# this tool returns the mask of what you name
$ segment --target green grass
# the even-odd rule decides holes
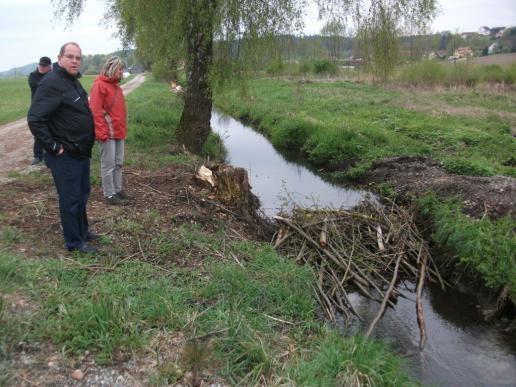
[[[70,356],[90,351],[98,364],[109,364],[146,348],[154,337],[181,332],[186,339],[178,361],[158,365],[149,375],[149,384],[174,383],[187,372],[209,369],[232,384],[251,385],[262,383],[269,384],[321,385],[320,379],[337,385],[347,376],[357,375],[379,385],[395,385],[407,380],[403,365],[384,345],[356,338],[347,338],[326,326],[317,318],[312,289],[315,279],[309,270],[279,256],[268,243],[231,240],[225,222],[211,222],[209,231],[202,225],[181,224],[164,228],[166,213],[160,212],[149,202],[149,211],[130,218],[114,218],[101,225],[110,230],[109,253],[89,258],[74,256],[70,259],[60,259],[53,254],[32,259],[13,254],[27,231],[3,227],[0,242],[0,300],[12,293],[24,297],[34,308],[23,317],[7,313],[2,300],[0,307],[0,365],[1,383],[9,384],[9,361],[15,344],[23,339],[32,342],[49,342]],[[129,135],[126,154],[128,163],[143,168],[169,167],[189,162],[174,149],[173,129],[180,115],[181,104],[164,83],[148,81],[128,97]],[[140,254],[130,259],[123,242],[110,244],[114,240],[119,241],[138,240],[148,262],[139,261]]]
[[[348,82],[318,82],[301,84],[296,82],[260,79],[249,82],[247,94],[242,94],[239,88],[227,89],[225,93],[217,96],[217,105],[231,115],[256,123],[261,131],[268,135],[276,146],[300,152],[314,165],[335,171],[349,178],[358,178],[373,161],[389,157],[405,155],[419,155],[431,157],[444,162],[453,172],[478,175],[490,175],[497,174],[516,176],[516,168],[508,163],[516,152],[516,142],[510,132],[515,119],[506,116],[507,109],[511,110],[516,103],[516,97],[511,94],[501,96],[485,94],[480,98],[472,92],[448,92],[419,95],[411,90],[395,90]],[[462,114],[443,113],[442,103],[468,106],[471,110]],[[485,116],[472,114],[479,106],[490,110]],[[433,103],[438,111],[425,112],[425,108]],[[414,108],[404,107],[409,101],[419,105]]]
[[[30,89],[28,83],[27,78],[15,78],[11,79],[0,79],[0,124],[4,124],[25,116],[28,110],[30,103]]]
[[[180,361],[182,370],[220,367],[219,373],[233,384],[257,384],[261,379],[272,385],[291,379],[296,385],[324,385],[336,383],[357,373],[377,385],[399,385],[399,381],[407,381],[400,360],[389,353],[384,345],[356,338],[347,338],[324,326],[316,318],[314,301],[310,286],[315,280],[308,270],[278,256],[269,244],[245,242],[226,243],[226,249],[239,258],[240,265],[229,256],[223,260],[206,257],[205,264],[195,269],[182,269],[171,265],[165,273],[148,263],[131,260],[119,264],[113,270],[92,272],[83,268],[94,261],[79,257],[71,262],[52,258],[30,261],[6,255],[0,255],[0,276],[4,287],[23,292],[38,309],[23,325],[24,336],[36,340],[49,339],[65,352],[80,354],[87,350],[94,354],[97,364],[111,363],[115,355],[134,352],[146,345],[153,336],[161,332],[181,331],[190,339]],[[5,348],[20,338],[12,335],[20,333],[16,319],[6,319],[0,333],[0,341]],[[203,244],[214,237],[195,229],[185,230],[192,243]],[[283,355],[288,348],[297,348],[289,357]],[[188,247],[184,246],[176,254],[187,254]]]
[[[27,77],[19,78],[0,79],[0,124],[4,124],[21,118],[25,117],[30,106],[30,86],[29,88]],[[95,76],[86,76],[81,78],[81,82],[86,91],[89,93]]]
[[[486,218],[478,220],[462,214],[460,204],[452,202],[440,203],[434,196],[429,195],[417,200],[424,214],[432,219],[433,227],[432,239],[448,255],[453,256],[463,267],[468,268],[479,274],[487,286],[496,290],[507,287],[512,297],[516,300],[516,246],[515,221],[508,215],[493,222]]]

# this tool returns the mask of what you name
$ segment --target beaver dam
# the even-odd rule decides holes
[[[339,186],[327,181],[290,157],[277,152],[263,136],[233,119],[213,112],[211,126],[223,138],[228,154],[227,161],[234,166],[246,168],[252,190],[260,199],[262,212],[275,220],[275,234],[272,242],[281,253],[311,268],[318,279],[315,291],[325,317],[342,326],[343,334],[361,332],[390,343],[397,352],[409,360],[409,372],[423,384],[440,385],[499,386],[512,385],[516,379],[516,338],[484,318],[480,307],[481,301],[474,295],[464,292],[458,287],[445,286],[427,245],[414,225],[412,215],[394,203],[379,205],[376,199],[367,200],[368,193],[352,188]],[[341,322],[352,321],[351,325]]]
[[[348,317],[352,314],[362,321],[364,320],[354,308],[348,297],[347,293],[351,287],[358,290],[362,295],[381,304],[376,317],[370,324],[366,332],[366,336],[370,335],[387,307],[394,307],[397,300],[402,294],[397,289],[397,284],[404,280],[417,283],[416,294],[416,309],[422,348],[426,341],[424,314],[421,299],[422,290],[426,280],[439,282],[444,289],[444,283],[432,259],[427,246],[408,213],[393,203],[385,209],[377,204],[369,201],[355,208],[353,212],[340,210],[316,211],[296,210],[291,218],[277,216],[273,217],[282,224],[275,238],[275,247],[298,262],[309,264],[318,280],[316,294],[327,318],[334,320],[338,312]]]

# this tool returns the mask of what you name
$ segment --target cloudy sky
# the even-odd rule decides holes
[[[55,60],[61,44],[67,41],[77,41],[81,46],[84,54],[109,53],[121,48],[119,40],[113,37],[114,29],[106,28],[101,22],[104,10],[102,0],[87,0],[85,9],[79,20],[66,29],[66,22],[54,18],[51,0],[0,0],[0,50],[1,54],[0,71],[34,62],[45,54]],[[480,26],[516,26],[516,0],[440,0],[441,8],[441,13],[434,22],[432,26],[433,31],[449,30],[462,32],[467,31],[477,31]],[[304,33],[311,34],[318,33],[323,23],[315,21],[315,16],[307,16],[307,26]]]

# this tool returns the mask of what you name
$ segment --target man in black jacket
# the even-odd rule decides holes
[[[40,58],[38,65],[35,71],[31,72],[28,78],[28,82],[31,90],[31,101],[34,97],[34,95],[41,80],[51,69],[51,59],[45,56]],[[34,158],[31,165],[36,165],[42,162],[43,156],[43,144],[36,138],[34,138],[34,142],[33,149]]]
[[[78,251],[84,253],[96,253],[96,249],[85,242],[99,237],[89,232],[86,209],[90,191],[90,164],[91,152],[94,142],[94,126],[92,114],[89,108],[87,94],[78,80],[82,56],[81,50],[77,43],[70,42],[63,45],[58,56],[58,61],[51,72],[41,80],[33,99],[28,115],[29,127],[34,136],[43,143],[46,152],[44,156],[45,164],[50,168],[59,197],[59,205],[61,221],[66,248],[70,251]]]

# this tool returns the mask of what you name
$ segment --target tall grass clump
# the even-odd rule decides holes
[[[478,74],[478,77],[481,81],[491,83],[497,83],[506,82],[507,79],[507,75],[501,66],[494,64],[484,66],[477,66],[476,70]]]
[[[308,137],[313,133],[318,130],[314,125],[299,117],[293,117],[286,120],[281,120],[275,124],[275,129],[272,133],[271,140],[274,145],[285,149],[297,151],[302,148]]]
[[[506,79],[507,83],[514,84],[512,85],[516,84],[516,62],[513,62],[510,66],[505,69],[506,75]]]
[[[310,355],[300,361],[289,371],[290,379],[300,386],[363,386],[416,386],[402,371],[404,365],[400,358],[394,356],[386,350],[385,345],[368,341],[361,336],[349,337],[343,337],[333,332],[328,332],[322,340],[315,343]]]
[[[479,220],[471,218],[463,214],[459,203],[449,202],[441,203],[434,195],[427,195],[419,200],[423,214],[430,217],[434,226],[431,239],[453,256],[462,266],[472,269],[482,277],[488,287],[498,289],[508,286],[512,295],[516,297],[516,237],[515,232],[516,222],[508,215],[497,220],[492,220],[485,218]]]

